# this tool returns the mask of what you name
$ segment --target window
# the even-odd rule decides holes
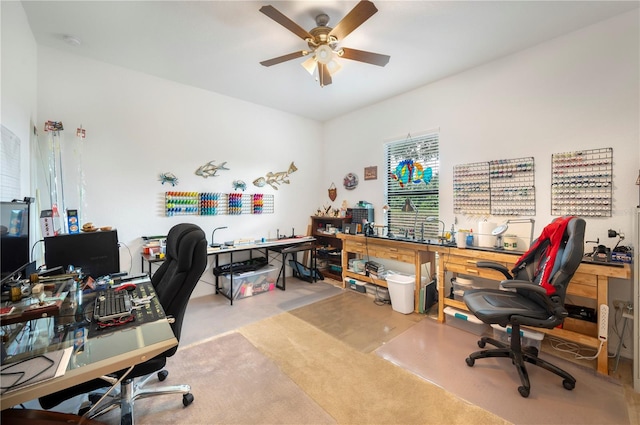
[[[404,140],[390,142],[385,145],[385,152],[387,172],[386,193],[386,203],[389,208],[387,212],[387,225],[390,233],[396,236],[404,236],[422,238],[422,229],[424,229],[424,239],[438,237],[443,231],[438,217],[439,213],[439,134],[436,132],[414,137],[409,136]],[[415,212],[407,212],[402,210],[406,203],[415,207]],[[435,217],[437,220],[426,222],[427,217]]]

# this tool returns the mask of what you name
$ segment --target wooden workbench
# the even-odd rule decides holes
[[[387,287],[386,280],[373,279],[348,270],[349,259],[356,257],[370,259],[388,259],[408,263],[414,266],[416,276],[414,298],[414,311],[418,313],[421,276],[423,264],[432,263],[431,270],[437,270],[438,294],[438,322],[445,322],[444,308],[449,305],[459,309],[467,310],[464,302],[448,298],[445,289],[446,273],[459,274],[499,281],[504,280],[502,273],[489,269],[475,267],[478,261],[491,261],[501,263],[510,270],[522,253],[499,251],[487,249],[470,249],[451,247],[406,241],[401,241],[357,235],[337,234],[343,241],[342,259],[343,279],[349,277]],[[585,298],[598,306],[602,304],[608,305],[608,287],[610,278],[631,279],[631,269],[629,264],[620,265],[589,263],[584,262],[580,265],[567,290],[567,295]],[[597,333],[597,325],[593,323],[567,318],[562,329],[558,328],[548,330],[536,328],[537,330],[562,339],[597,349],[600,344]],[[608,357],[607,342],[605,342],[597,359],[597,372],[608,375]]]

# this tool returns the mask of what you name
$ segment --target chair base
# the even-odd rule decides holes
[[[478,342],[478,346],[483,349],[487,343],[499,348],[482,350],[474,352],[465,359],[466,364],[471,367],[475,364],[475,360],[482,358],[497,357],[501,357],[510,358],[518,371],[522,385],[518,387],[518,391],[522,397],[529,397],[531,385],[525,364],[527,362],[547,370],[563,378],[563,387],[568,390],[574,390],[576,381],[572,375],[560,368],[538,357],[538,350],[534,347],[521,347],[519,335],[519,327],[514,325],[512,335],[518,335],[518,337],[512,337],[511,344],[509,345],[489,337],[482,337]]]
[[[187,408],[194,400],[194,396],[190,393],[191,389],[189,385],[180,385],[157,387],[148,389],[144,387],[155,374],[150,374],[141,379],[127,379],[121,382],[119,391],[114,389],[115,394],[109,394],[98,404],[99,400],[103,398],[102,394],[93,393],[88,396],[91,403],[91,407],[88,411],[88,417],[92,419],[119,407],[121,411],[121,425],[134,425],[134,414],[133,409],[135,400],[158,395],[171,394],[183,394],[183,405]],[[158,378],[161,382],[166,378],[167,374],[164,370],[157,373]]]

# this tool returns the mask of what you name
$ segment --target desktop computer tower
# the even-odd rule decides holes
[[[94,278],[119,272],[120,267],[118,237],[116,230],[88,232],[76,234],[65,234],[44,238],[45,248],[45,263],[48,269],[60,266],[67,270],[71,264],[76,269],[81,268],[83,273]]]

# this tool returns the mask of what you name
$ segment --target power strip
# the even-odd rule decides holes
[[[607,341],[608,337],[608,331],[609,311],[609,307],[605,304],[601,304],[599,310],[598,320],[599,326],[598,338],[603,342]]]

